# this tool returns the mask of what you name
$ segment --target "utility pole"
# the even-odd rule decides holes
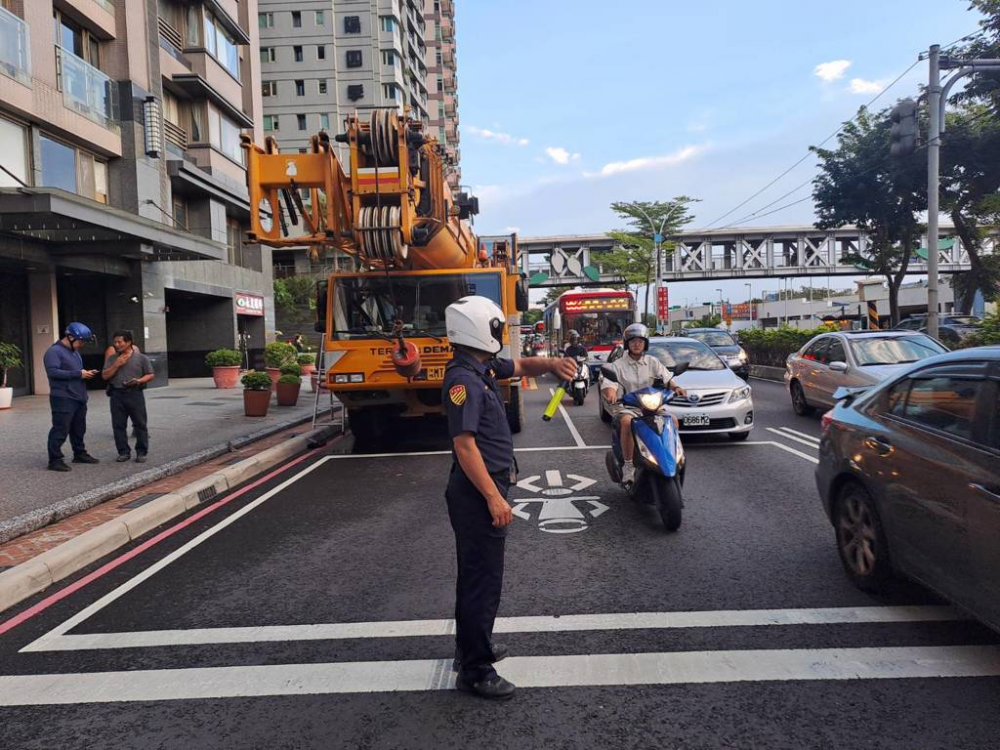
[[[743,284],[748,288],[748,296],[749,318],[750,328],[753,329],[754,327],[754,310],[753,306],[752,283],[747,283]]]
[[[936,339],[939,334],[938,301],[939,231],[940,140],[942,119],[942,90],[940,78],[940,46],[935,44],[930,47],[928,96],[929,114],[928,155],[928,257],[927,261],[928,279],[927,297],[928,307],[927,327],[929,336]]]
[[[671,216],[671,212],[665,214],[657,229],[651,217],[640,207],[636,205],[636,209],[639,210],[647,221],[652,234],[652,238],[654,243],[654,252],[656,260],[654,301],[654,308],[656,324],[656,333],[660,332],[662,323],[660,315],[659,304],[659,291],[663,283],[661,256],[661,247],[663,239],[662,232],[667,220]]]

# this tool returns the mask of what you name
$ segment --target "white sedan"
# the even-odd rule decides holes
[[[727,434],[732,440],[745,440],[752,430],[754,417],[751,387],[731,370],[727,364],[708,346],[690,338],[665,338],[657,337],[650,340],[649,355],[656,357],[670,369],[682,362],[689,362],[689,369],[677,378],[677,382],[687,391],[687,398],[674,398],[668,405],[668,411],[678,419],[681,434]],[[601,387],[599,405],[601,416],[604,421],[610,421],[610,414]]]

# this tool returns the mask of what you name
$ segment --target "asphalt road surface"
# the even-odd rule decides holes
[[[496,636],[512,653],[497,669],[521,687],[511,703],[492,704],[452,690],[454,544],[442,495],[451,461],[441,423],[406,429],[388,446],[353,446],[349,439],[309,455],[118,552],[0,619],[0,748],[579,748],[996,748],[1000,742],[1000,638],[912,584],[901,583],[890,597],[871,597],[851,587],[841,569],[813,481],[820,417],[796,418],[780,385],[753,380],[758,424],[746,444],[711,438],[685,440],[688,457],[684,526],[667,534],[652,509],[635,504],[608,480],[603,460],[610,433],[597,417],[596,395],[547,424],[540,421],[550,383],[527,393],[528,427],[515,439],[521,480],[511,494],[517,517],[508,539],[505,587]]]

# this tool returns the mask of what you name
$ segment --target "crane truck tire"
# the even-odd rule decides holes
[[[520,433],[522,429],[524,408],[523,403],[523,396],[521,388],[511,388],[511,399],[509,403],[505,405],[506,416],[512,434]]]
[[[348,409],[348,422],[352,433],[355,437],[356,442],[368,444],[380,440],[385,434],[386,423],[385,416],[380,409],[372,408]]]

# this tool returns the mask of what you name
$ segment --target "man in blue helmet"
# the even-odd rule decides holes
[[[52,415],[52,427],[48,436],[48,470],[70,472],[70,468],[63,460],[62,447],[68,434],[74,455],[73,463],[95,464],[99,461],[87,452],[84,443],[88,395],[85,381],[92,379],[99,371],[84,369],[82,358],[79,352],[87,342],[96,339],[90,328],[80,322],[72,322],[67,327],[63,337],[47,350],[43,359],[50,386],[50,403]]]

